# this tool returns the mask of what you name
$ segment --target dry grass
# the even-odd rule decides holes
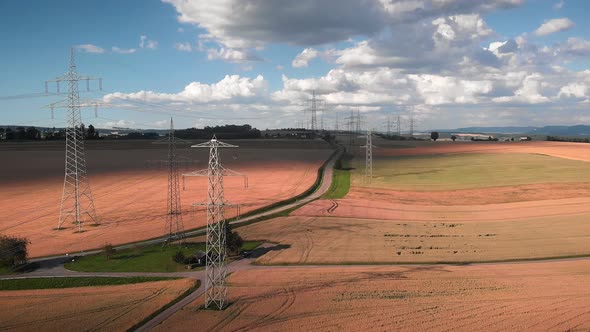
[[[358,267],[282,268],[267,270],[241,271],[231,275],[229,295],[233,304],[223,312],[199,310],[204,298],[198,299],[156,328],[156,331],[193,331],[196,323],[203,331],[261,330],[278,331],[359,331],[370,330],[431,331],[518,330],[541,331],[590,330],[590,262],[562,262],[557,263],[531,263],[506,266],[502,265],[455,267],[443,266],[421,267],[382,267],[378,268]]]
[[[84,331],[91,330],[114,331],[124,331],[133,326],[149,315],[179,296],[194,284],[194,280],[187,279],[168,281],[162,281],[128,285],[39,290],[13,291],[0,291],[0,302],[6,310],[0,310],[0,329],[5,330],[32,331]]]

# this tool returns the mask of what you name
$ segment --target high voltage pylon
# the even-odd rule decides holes
[[[168,152],[166,160],[159,160],[159,162],[167,164],[168,172],[167,210],[165,229],[168,235],[167,243],[177,240],[182,241],[183,237],[184,228],[182,216],[182,210],[180,196],[179,171],[179,162],[176,150],[176,144],[179,142],[189,143],[189,142],[175,137],[173,119],[171,116],[170,121],[170,127],[168,135],[165,139],[160,140],[154,143],[165,143],[168,147]]]
[[[365,176],[366,178],[370,183],[373,176],[373,165],[372,150],[374,146],[373,147],[372,140],[372,134],[370,129],[368,129],[366,133],[366,142],[365,146],[363,146],[365,149]]]
[[[411,118],[410,116],[409,124],[410,128],[409,133],[410,137],[413,137],[414,135],[414,120],[413,115]]]
[[[102,88],[102,79],[89,77],[78,74],[75,63],[74,51],[72,47],[70,54],[69,70],[65,75],[45,82],[46,93],[48,82],[55,82],[59,93],[59,82],[68,82],[68,99],[48,105],[52,112],[54,108],[67,108],[66,146],[65,161],[65,174],[64,185],[60,209],[60,214],[57,229],[61,229],[64,222],[70,221],[78,226],[78,232],[82,232],[82,224],[86,221],[91,221],[98,224],[93,198],[87,176],[84,143],[84,135],[80,108],[97,105],[91,101],[82,102],[79,95],[78,81],[85,81],[89,91],[89,81],[98,79],[100,91]]]
[[[207,170],[198,171],[182,175],[184,176],[207,176],[208,180],[208,201],[194,205],[205,205],[207,209],[207,232],[206,255],[206,280],[205,289],[206,295],[205,304],[205,308],[213,307],[219,310],[224,309],[227,303],[227,288],[225,282],[227,271],[225,259],[227,255],[226,248],[226,231],[225,208],[229,206],[237,206],[234,204],[230,204],[225,200],[223,180],[224,176],[231,175],[246,176],[244,175],[224,168],[221,164],[219,156],[218,148],[237,148],[238,146],[225,143],[218,141],[215,136],[208,142],[195,145],[191,147],[204,148],[209,148],[209,162]]]
[[[321,128],[318,128],[317,119],[317,112],[320,111],[324,111],[320,108],[320,104],[324,101],[316,96],[316,92],[314,89],[312,92],[312,98],[311,98],[306,101],[309,105],[308,110],[306,107],[305,111],[309,111],[311,114],[311,123],[310,123],[312,131],[316,131]],[[323,126],[323,116],[322,114],[321,120],[322,128]]]

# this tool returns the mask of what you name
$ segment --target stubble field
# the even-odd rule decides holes
[[[559,144],[542,142],[481,144],[473,143],[417,143],[410,145],[388,147],[389,141],[378,140],[376,144],[386,146],[376,150],[374,177],[370,183],[365,180],[360,157],[352,161],[352,186],[345,198],[317,200],[295,211],[288,218],[279,218],[241,228],[240,232],[245,238],[271,241],[290,246],[284,250],[271,252],[258,259],[258,264],[350,264],[476,262],[516,260],[590,255],[590,182],[590,164],[582,160],[590,155],[590,145],[563,144],[564,151],[559,151]],[[549,154],[576,156],[575,160],[556,157]]]
[[[229,279],[229,299],[232,304],[225,311],[198,310],[204,301],[201,297],[156,328],[156,331],[192,331],[196,321],[201,329],[209,331],[260,330],[275,331],[397,330],[408,331],[453,331],[498,330],[558,331],[590,329],[590,263],[584,262],[534,263],[507,265],[402,267],[276,267],[271,270],[266,269],[235,272]]]
[[[31,241],[29,253],[33,257],[64,253],[71,253],[100,247],[106,243],[117,244],[132,242],[164,235],[166,215],[167,172],[165,167],[154,167],[150,160],[166,159],[166,146],[152,144],[145,141],[125,141],[117,142],[87,142],[87,161],[89,178],[100,222],[99,226],[83,225],[83,233],[77,234],[75,225],[64,224],[65,230],[56,231],[63,184],[64,143],[1,144],[0,152],[6,161],[0,167],[0,181],[3,191],[0,206],[3,215],[0,233],[26,237]],[[316,179],[318,167],[328,158],[332,151],[326,143],[320,141],[260,140],[241,140],[232,142],[241,148],[221,150],[222,163],[227,167],[248,175],[248,188],[244,188],[243,178],[229,177],[225,179],[226,199],[241,204],[241,214],[293,196],[306,191]],[[206,222],[203,209],[193,211],[191,203],[204,201],[206,197],[207,183],[205,179],[187,178],[185,190],[181,191],[184,226],[187,230],[204,226]],[[189,167],[184,167],[183,172],[206,168],[208,155],[206,149],[191,149],[187,145],[179,147],[179,154],[195,162]],[[237,210],[227,210],[226,217],[236,216]]]
[[[168,281],[161,281],[127,285],[38,290],[0,291],[0,302],[4,308],[0,312],[0,329],[12,331],[84,331],[88,330],[117,331],[125,331],[141,321],[146,317],[178,297],[196,282],[190,278]]]

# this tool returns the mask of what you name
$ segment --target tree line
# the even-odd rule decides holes
[[[65,139],[66,135],[65,129],[61,129],[57,130],[54,128],[51,130],[43,132],[34,126],[27,127],[19,126],[14,129],[10,127],[0,127],[0,139],[21,141],[26,140],[58,140]],[[89,125],[87,129],[83,124],[81,126],[76,128],[83,136],[87,140],[99,139],[99,132],[93,125]]]

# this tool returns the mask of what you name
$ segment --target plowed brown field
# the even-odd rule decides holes
[[[2,193],[0,199],[0,209],[3,213],[0,234],[24,236],[31,241],[29,253],[32,257],[80,251],[100,247],[106,243],[121,244],[160,236],[165,233],[167,180],[167,170],[146,168],[146,160],[162,159],[167,151],[160,146],[145,142],[126,141],[122,142],[89,142],[87,153],[89,178],[95,201],[96,210],[101,223],[97,228],[86,223],[83,233],[73,233],[77,229],[71,224],[64,224],[65,230],[53,230],[57,226],[63,181],[63,152],[56,143],[22,144],[0,145],[0,154],[9,161],[0,166]],[[307,190],[316,179],[318,167],[328,158],[332,151],[326,143],[310,141],[253,140],[235,142],[240,148],[221,151],[222,161],[227,168],[231,168],[248,175],[248,188],[244,188],[244,181],[240,178],[229,177],[225,179],[225,193],[228,200],[240,204],[242,213],[294,196]],[[192,213],[191,203],[204,201],[206,197],[207,183],[205,179],[187,178],[185,190],[181,194],[185,230],[206,225],[203,209]],[[203,168],[207,166],[208,150],[184,148],[179,149],[179,153],[200,161],[197,165],[183,171]],[[232,217],[238,211],[228,210],[225,216]]]
[[[194,280],[189,279],[171,280],[127,285],[39,290],[5,291],[0,292],[0,302],[3,308],[0,312],[0,329],[14,331],[123,331],[127,330],[179,296],[194,284]]]
[[[590,330],[590,261],[510,264],[475,266],[386,267],[348,267],[286,268],[276,267],[271,270],[238,271],[229,278],[229,295],[232,305],[223,312],[199,310],[204,298],[198,299],[156,328],[156,331],[193,331],[196,326],[205,331],[265,330],[272,331],[365,331],[369,330],[390,331],[454,331],[499,330],[556,331]]]

